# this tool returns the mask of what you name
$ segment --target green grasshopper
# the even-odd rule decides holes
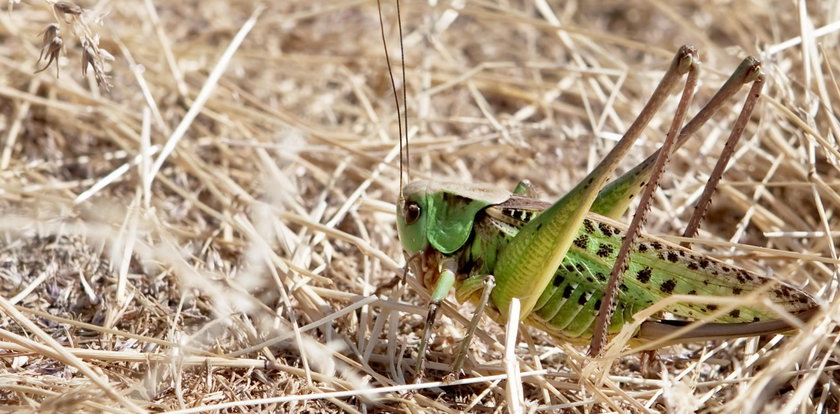
[[[397,205],[397,229],[411,269],[431,293],[430,307],[416,365],[416,375],[421,376],[431,330],[439,305],[454,287],[457,301],[472,300],[479,305],[452,370],[457,373],[482,310],[503,323],[514,298],[521,302],[520,320],[564,341],[579,344],[591,341],[590,355],[599,356],[607,336],[615,334],[640,311],[671,295],[724,296],[739,297],[762,289],[772,303],[806,321],[817,309],[812,296],[794,286],[730,265],[685,247],[637,232],[643,218],[639,213],[630,227],[617,222],[637,194],[646,187],[652,192],[669,153],[682,145],[745,84],[754,83],[727,147],[730,154],[758,99],[763,78],[759,61],[747,57],[705,107],[681,129],[681,123],[696,83],[697,55],[692,47],[681,48],[645,108],[613,150],[581,182],[553,205],[533,198],[527,185],[521,184],[513,193],[484,185],[422,181],[411,182],[402,189]],[[677,303],[664,309],[680,320],[647,320],[635,333],[635,339],[643,343],[671,335],[670,343],[759,335],[789,331],[794,327],[770,310],[752,306],[737,306],[710,323],[684,333],[678,332],[688,322],[716,312],[714,304]],[[611,174],[681,77],[688,73],[688,80],[665,146],[626,174],[607,184]],[[693,237],[720,173],[714,173],[686,234]],[[721,170],[728,160],[728,155],[720,157]]]

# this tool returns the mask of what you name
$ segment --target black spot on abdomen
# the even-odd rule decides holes
[[[644,284],[648,283],[649,282],[652,275],[652,269],[649,267],[645,267],[637,273],[636,277],[638,281]]]
[[[660,287],[660,291],[664,293],[669,294],[673,293],[674,290],[676,286],[676,282],[672,279],[669,279],[662,283]]]

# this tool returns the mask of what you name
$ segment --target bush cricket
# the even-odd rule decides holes
[[[672,295],[738,297],[761,290],[773,304],[805,321],[818,310],[814,299],[804,291],[786,283],[717,260],[702,253],[641,233],[641,227],[650,199],[670,153],[678,149],[744,85],[752,85],[723,152],[686,229],[685,237],[694,237],[717,182],[758,101],[764,78],[759,60],[747,57],[703,108],[683,126],[683,122],[696,86],[699,60],[694,47],[681,47],[643,110],[608,155],[574,188],[553,204],[531,198],[532,192],[524,182],[511,192],[484,185],[447,182],[413,181],[402,187],[396,209],[398,233],[411,270],[431,293],[429,310],[415,365],[415,375],[422,378],[426,350],[439,305],[454,287],[457,301],[473,301],[478,306],[452,369],[457,376],[479,317],[485,311],[495,320],[504,324],[509,304],[515,298],[521,302],[520,320],[565,341],[578,344],[590,343],[589,355],[595,358],[601,354],[608,337],[633,320],[633,315]],[[668,343],[761,335],[789,331],[795,327],[771,310],[754,306],[739,306],[690,331],[683,329],[688,322],[717,312],[717,305],[685,302],[665,308],[677,320],[650,319],[642,323],[633,338],[641,343],[669,337]],[[687,79],[664,146],[630,171],[608,183],[609,177],[682,77]],[[616,221],[625,213],[633,198],[643,191],[637,211],[629,226]],[[407,168],[407,137],[400,121],[400,139],[406,147],[400,163]],[[392,75],[392,83],[396,99],[397,89]],[[383,30],[386,59],[388,54]]]

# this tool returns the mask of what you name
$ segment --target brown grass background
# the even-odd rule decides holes
[[[833,1],[447,1],[402,3],[405,55],[407,101],[412,177],[489,182],[511,189],[521,177],[533,180],[545,200],[554,200],[588,172],[636,116],[680,44],[696,44],[704,64],[693,114],[747,54],[762,58],[768,83],[694,248],[798,285],[820,298],[827,311],[798,334],[663,348],[655,380],[641,377],[637,354],[608,360],[608,375],[581,374],[585,350],[558,343],[531,329],[520,330],[516,369],[523,374],[521,399],[505,389],[502,328],[487,320],[472,347],[465,383],[423,385],[406,394],[428,296],[411,286],[372,296],[375,289],[400,274],[403,258],[394,227],[394,205],[399,189],[396,113],[381,42],[375,1],[357,0],[152,2],[84,2],[82,16],[55,14],[50,0],[7,4],[0,16],[0,154],[0,412],[311,412],[531,411],[606,412],[836,412],[840,401],[834,330],[840,173],[838,169],[838,3]],[[679,235],[741,105],[735,100],[673,158],[645,229],[654,234]],[[436,328],[427,381],[443,379],[472,308],[451,303]],[[112,88],[98,88],[93,70],[82,76],[79,37],[87,33],[115,58],[106,67]],[[622,170],[635,164],[661,144],[675,104],[675,98],[656,117]],[[60,23],[64,44],[57,66],[36,74],[42,32],[49,23]],[[393,3],[382,7],[392,59],[400,57]],[[230,58],[225,52],[238,32],[245,36]]]

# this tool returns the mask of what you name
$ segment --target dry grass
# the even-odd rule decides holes
[[[502,364],[502,328],[486,321],[473,347],[466,381],[459,385],[421,384],[412,396],[404,393],[425,310],[425,294],[412,287],[380,298],[371,296],[376,287],[399,274],[403,259],[394,228],[393,204],[398,192],[396,118],[373,1],[324,1],[274,2],[264,10],[252,2],[102,2],[113,9],[55,13],[48,1],[29,0],[0,13],[0,200],[3,243],[0,263],[0,411],[28,412],[459,411],[520,409],[519,394],[528,410],[712,412],[836,412],[840,404],[834,321],[825,315],[794,336],[709,343],[662,349],[660,379],[641,378],[636,354],[618,358],[606,377],[581,376],[583,349],[553,344],[539,331],[520,331],[517,364]],[[707,98],[746,54],[762,57],[769,83],[702,230],[698,249],[803,286],[823,299],[834,316],[840,177],[838,166],[838,5],[833,1],[794,2],[616,1],[549,4],[537,2],[403,2],[413,176],[482,181],[512,189],[519,178],[530,178],[550,201],[565,192],[588,171],[633,120],[680,43],[697,44],[704,63],[697,103]],[[655,201],[647,232],[678,235],[741,104],[735,102],[677,154]],[[431,349],[430,380],[442,378],[471,310],[448,305]],[[663,137],[675,102],[657,116],[626,168],[654,150]],[[392,4],[385,6],[391,51],[397,48]],[[521,376],[522,394],[506,391],[505,372]],[[50,24],[60,25],[63,49],[47,42]],[[61,72],[35,72],[50,61]]]

